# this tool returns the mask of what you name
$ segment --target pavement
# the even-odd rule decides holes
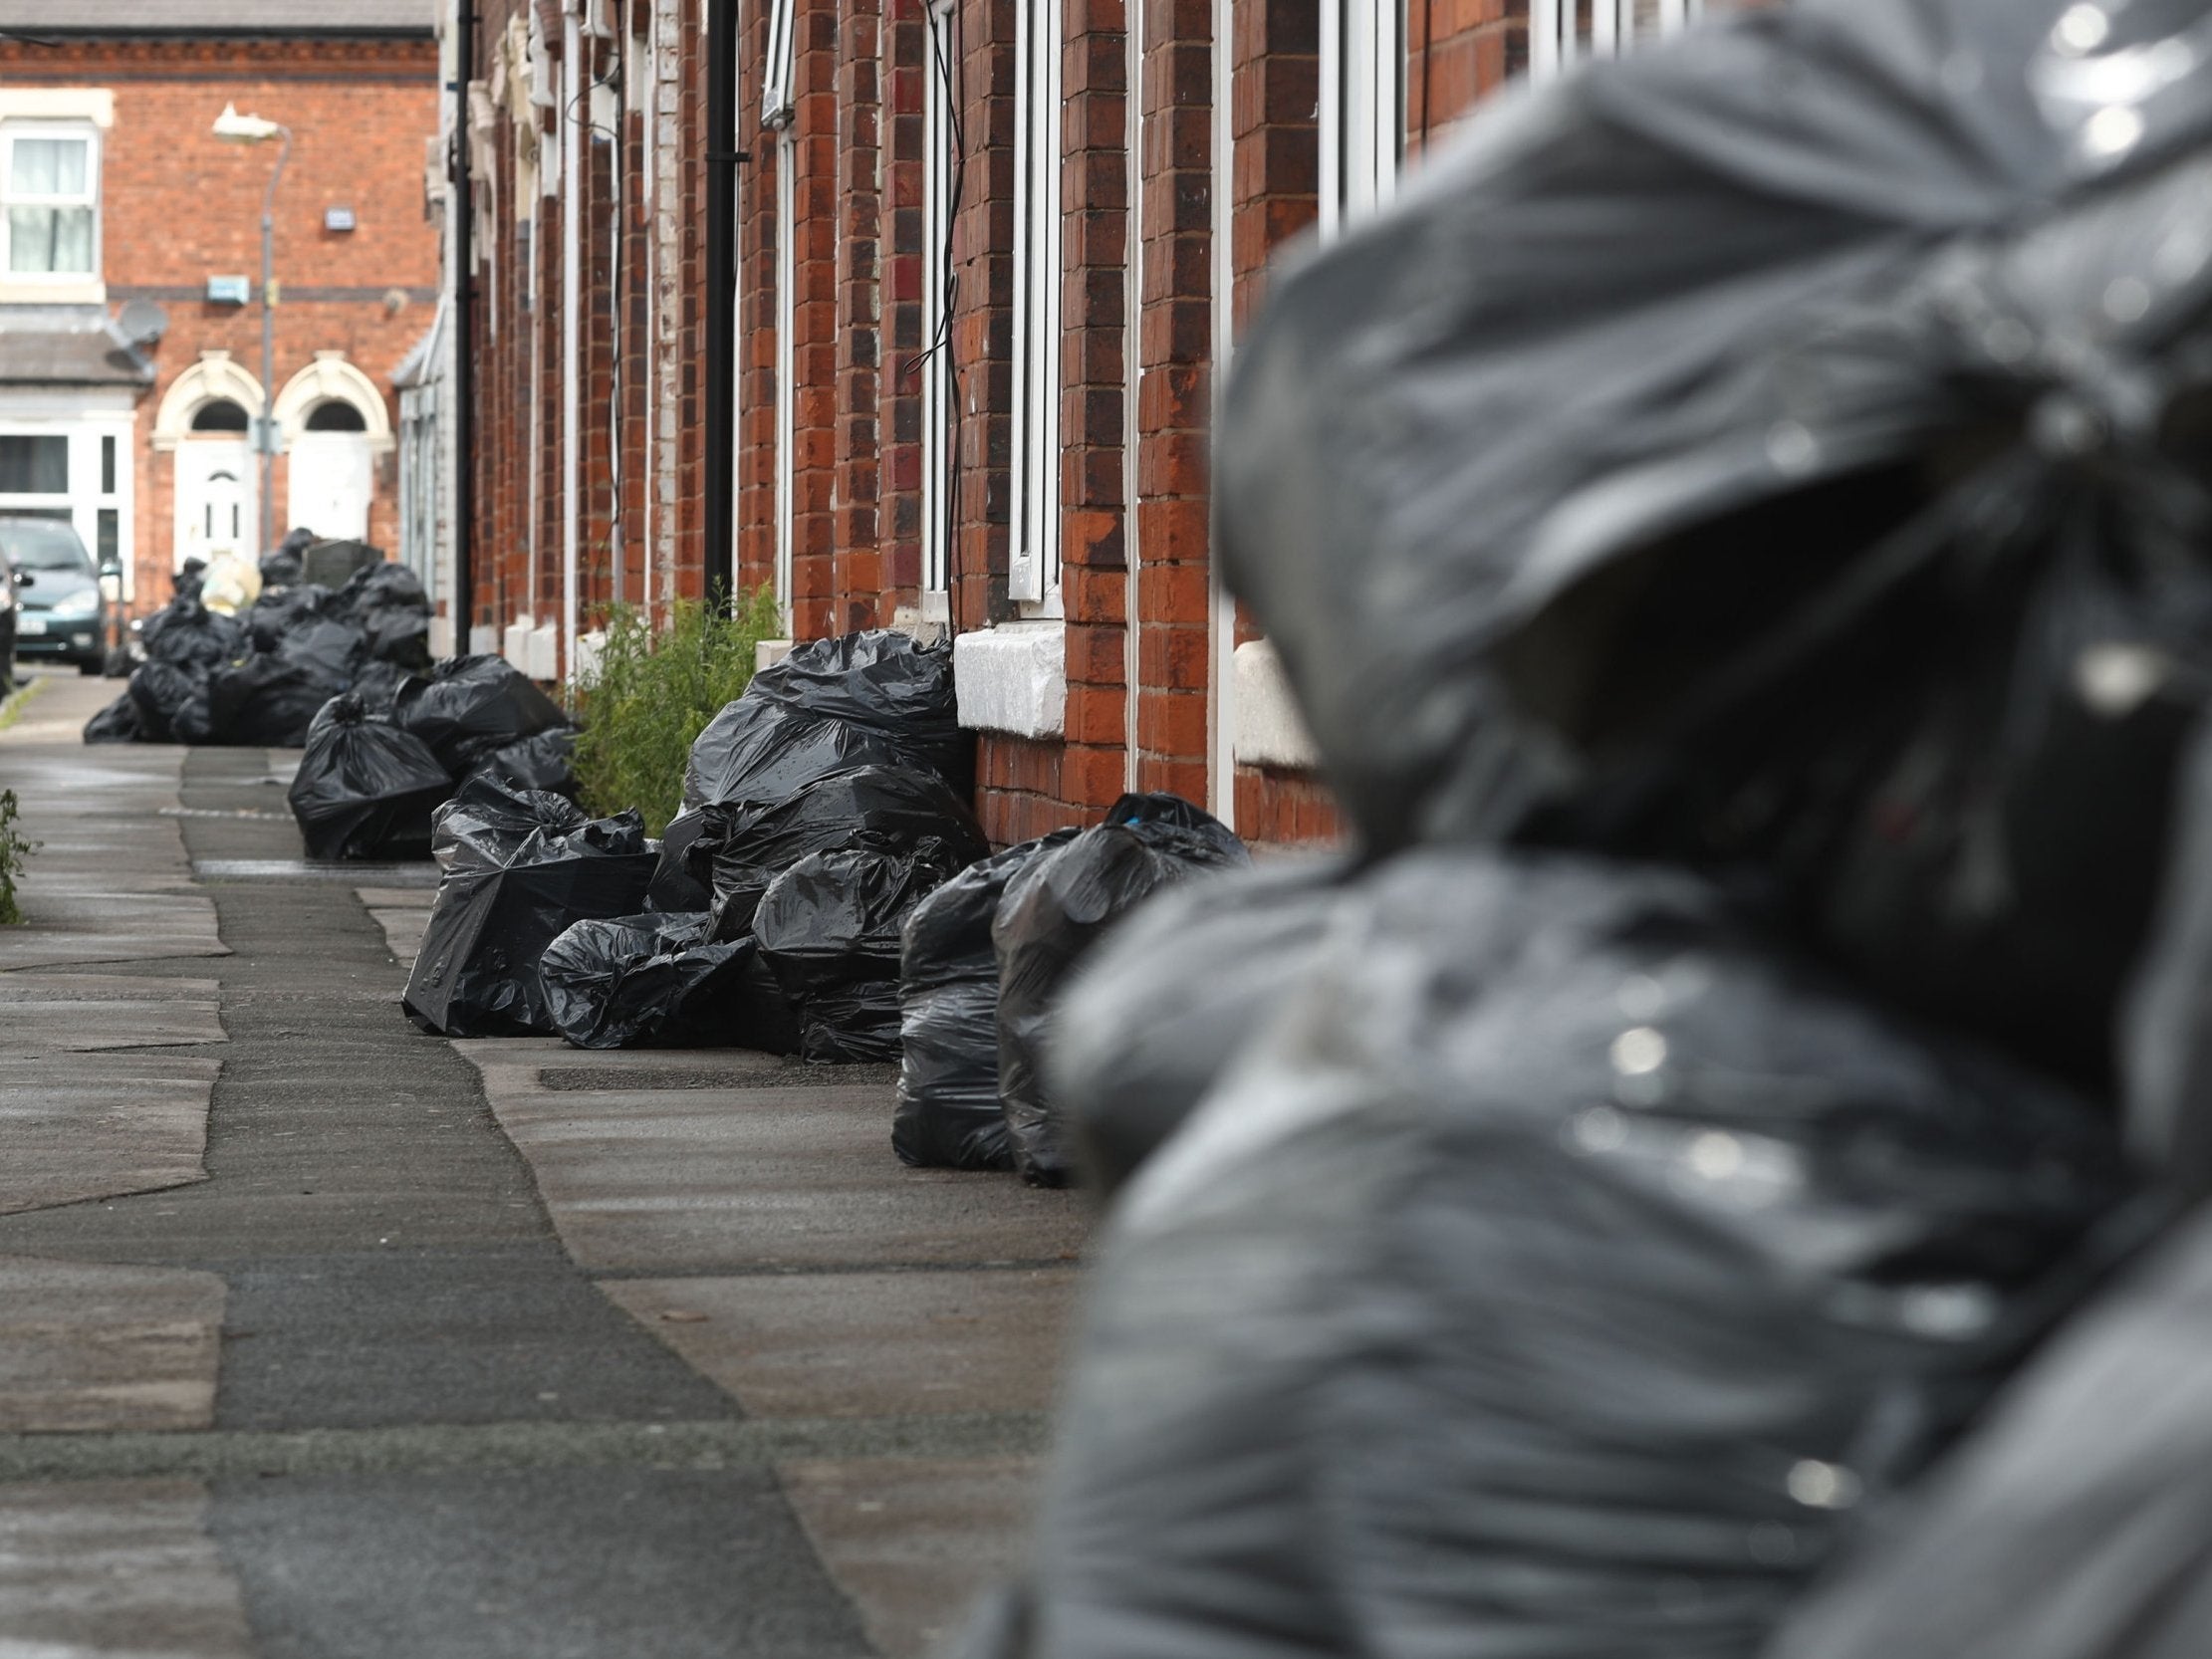
[[[890,1069],[814,1067],[742,1050],[590,1053],[547,1040],[449,1042],[414,1031],[397,1004],[434,890],[430,866],[307,866],[283,797],[296,752],[81,745],[80,727],[120,686],[46,675],[0,731],[0,786],[19,795],[22,832],[42,842],[19,892],[29,920],[0,934],[0,1655],[42,1659],[918,1659],[958,1628],[975,1593],[1015,1565],[1089,1221],[1080,1199],[991,1177],[903,1169],[889,1153]]]

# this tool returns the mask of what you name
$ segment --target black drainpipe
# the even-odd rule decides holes
[[[473,307],[472,192],[470,176],[469,90],[473,78],[476,17],[470,0],[456,0],[455,13],[457,31],[453,177],[454,231],[453,337],[455,368],[453,377],[455,466],[453,517],[455,545],[454,593],[449,601],[454,628],[453,649],[457,655],[470,651],[474,624],[473,557],[475,445]]]
[[[750,158],[736,147],[738,37],[736,0],[707,0],[708,84],[706,149],[706,238],[704,580],[710,603],[728,607],[735,599],[734,537],[734,373],[736,274],[736,165]]]

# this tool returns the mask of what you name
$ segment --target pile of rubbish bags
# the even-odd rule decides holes
[[[299,747],[325,703],[351,689],[372,704],[390,698],[405,675],[429,669],[429,601],[412,571],[377,558],[335,589],[306,584],[260,587],[249,602],[234,610],[211,601],[201,584],[183,583],[176,597],[140,630],[145,659],[132,673],[125,694],[88,722],[86,742],[139,742]]]
[[[1044,1076],[1043,1058],[1063,994],[1076,968],[1144,901],[1195,876],[1249,864],[1244,843],[1215,820],[1180,797],[1125,795],[1094,828],[1064,830],[975,863],[918,907],[904,932],[901,961],[902,1046],[892,1144],[907,1165],[977,1170],[1014,1168],[1035,1185],[1066,1186],[1075,1176],[1067,1115]]]
[[[310,858],[330,860],[388,860],[431,856],[432,812],[471,779],[485,778],[514,788],[574,797],[579,789],[573,769],[574,729],[565,712],[522,672],[498,657],[474,655],[443,660],[423,674],[406,676],[386,696],[356,690],[333,699],[314,717],[288,798]]]
[[[1074,1172],[1066,1124],[1039,1064],[1052,1013],[1072,970],[1141,899],[1193,876],[1249,862],[1243,843],[1203,812],[1172,796],[1125,797],[1100,823],[993,854],[969,808],[972,742],[957,727],[949,649],[877,629],[799,646],[720,712],[693,743],[681,810],[655,844],[632,813],[592,824],[562,799],[490,766],[443,806],[433,778],[508,730],[477,718],[432,719],[444,688],[409,684],[384,723],[343,698],[324,714],[302,778],[327,748],[335,788],[317,829],[333,845],[389,847],[414,834],[431,843],[442,877],[404,1007],[419,1026],[448,1036],[557,1035],[582,1048],[742,1046],[825,1064],[898,1064],[893,1149],[908,1164],[1019,1171],[1038,1184],[1064,1184]]]
[[[694,741],[679,814],[656,844],[612,819],[593,828],[545,818],[539,841],[510,830],[490,853],[457,811],[497,787],[481,780],[460,795],[436,834],[442,879],[406,1006],[418,1023],[447,1035],[554,1034],[587,1048],[741,1045],[833,1064],[897,1059],[900,929],[921,898],[989,851],[965,799],[972,789],[969,744],[956,721],[948,647],[922,647],[903,633],[875,630],[803,645],[759,675]],[[393,720],[452,762],[499,736],[431,688],[401,692]],[[494,868],[507,886],[519,865],[531,867],[529,906],[485,897]],[[499,823],[518,827],[522,809],[509,805]],[[600,857],[601,844],[622,846],[621,859]],[[552,813],[540,796],[508,795]],[[561,870],[558,892],[542,865]]]
[[[1358,845],[1347,861],[1229,875],[1163,898],[1099,947],[1061,1001],[1043,1069],[1079,1167],[1112,1196],[1025,1567],[957,1647],[969,1659],[1502,1653],[1630,1659],[2174,1659],[2201,1646],[2212,1550],[2194,1458],[2208,1353],[2206,1230],[2185,1216],[2212,1186],[2202,992],[2212,973],[2212,11],[2158,0],[1797,0],[1725,18],[1478,112],[1381,215],[1274,275],[1218,423],[1216,503],[1230,585],[1276,645]]]

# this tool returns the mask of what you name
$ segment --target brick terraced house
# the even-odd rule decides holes
[[[257,425],[271,402],[277,449],[268,471],[271,523],[393,543],[398,535],[392,373],[433,316],[440,293],[437,231],[425,214],[424,150],[438,119],[433,0],[0,0],[0,511],[69,518],[90,548],[121,563],[124,593],[139,614],[164,601],[181,562],[232,548],[258,552],[263,479]],[[227,107],[289,129],[289,155],[273,201],[274,374],[263,378],[261,212],[284,142],[226,143],[212,129]]]
[[[1259,843],[1329,840],[1337,824],[1271,655],[1217,587],[1209,559],[1207,432],[1220,377],[1277,250],[1301,234],[1331,235],[1389,196],[1401,171],[1459,113],[1524,70],[1538,76],[1687,24],[1698,0],[444,0],[449,276],[464,302],[417,377],[445,420],[421,451],[410,555],[468,600],[469,638],[549,680],[585,670],[606,608],[772,584],[795,639],[884,624],[953,634],[962,719],[978,731],[982,821],[1001,843],[1094,816],[1125,788],[1172,790],[1203,803]]]

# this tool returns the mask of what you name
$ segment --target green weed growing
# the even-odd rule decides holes
[[[0,925],[19,924],[25,920],[17,895],[17,882],[24,872],[26,859],[39,848],[41,843],[25,838],[17,828],[19,813],[18,799],[12,790],[0,790]]]
[[[655,631],[642,611],[620,606],[609,616],[595,681],[576,696],[584,727],[577,741],[576,765],[585,809],[599,817],[636,806],[643,814],[648,831],[657,835],[678,807],[684,767],[692,740],[720,709],[742,692],[752,677],[758,643],[781,636],[781,620],[772,590],[764,586],[727,616],[702,603],[679,601],[663,627]]]

